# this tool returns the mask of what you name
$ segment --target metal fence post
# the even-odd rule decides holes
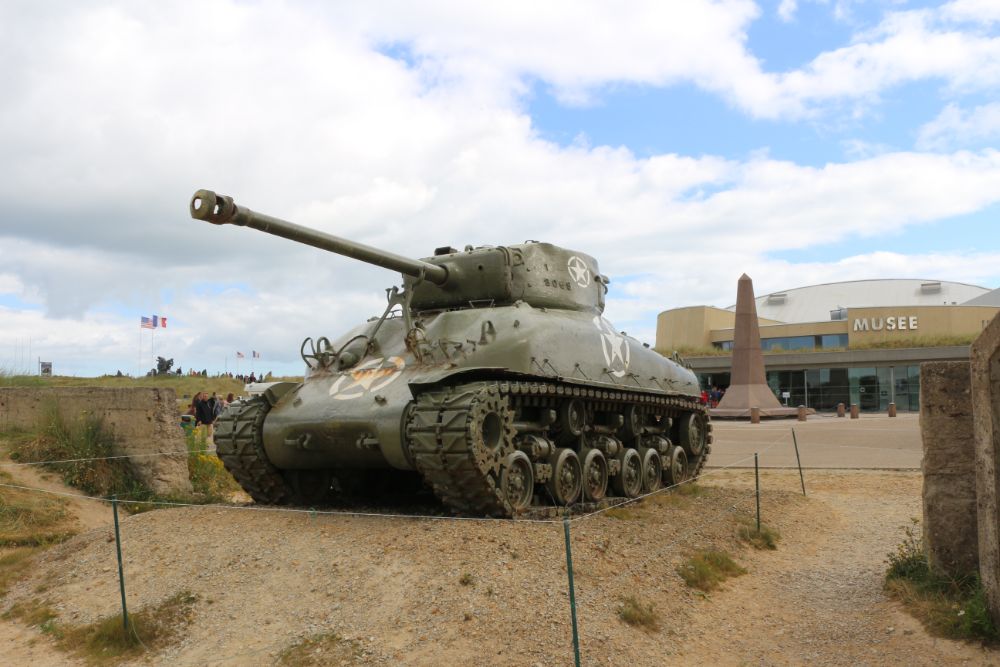
[[[798,469],[800,474],[800,480],[801,484],[802,492],[805,497],[806,491],[804,483],[804,477],[802,469],[798,446],[797,445],[797,440],[794,428],[791,429],[796,456]]]
[[[568,512],[563,521],[564,530],[569,592],[569,598],[571,611],[572,625],[572,633],[575,663],[575,667],[580,667],[580,655],[575,596],[574,586],[570,536],[570,525]]]
[[[756,521],[757,533],[759,534],[761,530],[760,509],[760,488],[759,477],[758,454],[756,451],[754,456],[755,464],[755,475],[756,497]]]
[[[118,569],[122,607],[123,627],[127,637],[129,629],[129,620],[126,601],[121,544],[118,510],[118,501],[116,496],[112,496],[111,500],[113,509],[115,537],[116,545]]]

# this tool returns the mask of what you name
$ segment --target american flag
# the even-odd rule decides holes
[[[242,352],[238,351],[236,353],[236,358],[241,359],[245,358],[245,356]]]
[[[153,329],[156,325],[152,319],[148,317],[142,316],[141,319],[141,325],[140,323],[141,328]]]

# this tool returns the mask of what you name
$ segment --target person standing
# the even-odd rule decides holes
[[[195,403],[197,424],[204,424],[208,438],[212,438],[214,434],[214,426],[215,416],[214,412],[215,402],[211,403],[206,392],[200,392]]]

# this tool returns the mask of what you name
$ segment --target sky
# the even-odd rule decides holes
[[[750,274],[758,295],[808,284],[883,277],[954,280],[996,289],[1000,282],[1000,0],[907,1],[903,0],[635,0],[628,3],[564,0],[546,2],[376,1],[354,2],[224,0],[88,2],[10,0],[0,4],[0,314],[0,372],[33,372],[40,357],[66,376],[145,372],[158,354],[212,373],[241,366],[279,374],[301,374],[300,343],[306,336],[337,336],[385,308],[385,289],[400,282],[398,274],[242,228],[213,226],[188,217],[188,201],[199,187],[231,195],[241,205],[408,256],[428,256],[438,247],[547,241],[593,255],[611,282],[606,316],[621,330],[652,343],[657,313],[677,306],[733,304],[739,275]],[[167,329],[142,331],[140,316],[167,317]]]

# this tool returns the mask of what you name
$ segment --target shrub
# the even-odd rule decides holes
[[[618,611],[619,617],[626,623],[633,626],[645,628],[651,630],[655,630],[659,629],[659,615],[656,611],[652,603],[644,604],[633,596],[628,596],[622,599],[622,604]]]
[[[720,586],[722,582],[731,577],[738,576],[745,574],[746,570],[733,561],[731,557],[725,552],[712,550],[706,550],[694,554],[687,558],[676,570],[688,586],[707,592],[714,590]]]
[[[775,529],[769,527],[762,523],[758,531],[755,521],[745,519],[740,521],[737,527],[737,537],[742,541],[760,550],[768,549],[774,551],[777,547],[777,542],[780,538],[780,533]]]
[[[985,594],[977,573],[972,573],[964,577],[954,578],[935,571],[931,568],[917,530],[918,521],[914,519],[911,525],[904,528],[904,539],[887,557],[888,570],[886,574],[885,589],[889,595],[899,600],[933,634],[954,639],[977,639],[995,642],[1000,636],[992,621],[986,602]]]

